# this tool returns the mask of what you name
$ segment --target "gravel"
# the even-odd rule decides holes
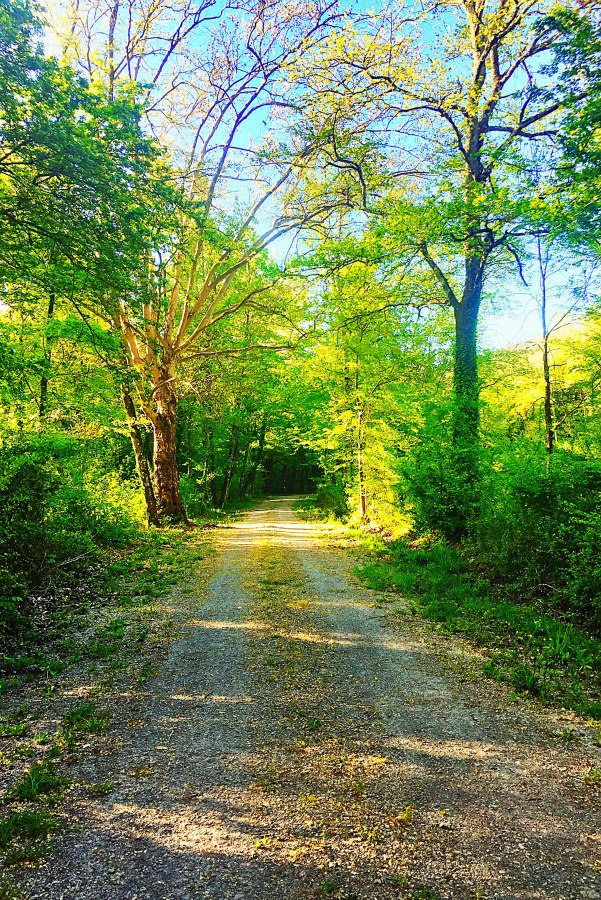
[[[12,874],[32,898],[94,900],[202,900],[275,900],[329,897],[362,900],[397,898],[601,898],[599,792],[582,777],[597,761],[583,741],[564,746],[559,739],[563,718],[526,702],[512,702],[506,690],[486,680],[465,681],[449,671],[448,657],[470,651],[459,639],[438,636],[414,619],[395,617],[377,605],[380,595],[357,586],[351,575],[352,559],[321,526],[299,522],[289,500],[266,501],[235,525],[215,531],[217,552],[208,581],[175,593],[170,601],[183,628],[180,638],[171,644],[157,674],[142,690],[123,684],[112,698],[113,718],[109,733],[78,765],[78,776],[89,782],[114,782],[105,797],[73,796],[68,813],[74,827],[58,837],[55,852],[42,867]]]

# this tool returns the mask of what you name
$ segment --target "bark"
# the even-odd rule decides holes
[[[550,334],[547,323],[547,271],[548,255],[544,255],[540,233],[537,237],[537,247],[541,293],[541,321],[543,336],[543,363],[544,397],[545,445],[548,456],[547,461],[547,469],[548,471],[551,456],[554,450],[555,438],[555,429],[553,415],[552,389],[549,338]]]
[[[232,426],[228,451],[228,459],[221,492],[220,503],[220,508],[223,508],[228,498],[232,480],[236,455],[238,446],[238,426],[234,423]]]
[[[367,498],[363,462],[363,411],[359,408],[357,416],[357,464],[360,512],[361,520],[367,519]]]
[[[164,370],[153,391],[154,401],[151,419],[153,431],[153,461],[155,493],[160,517],[171,522],[187,522],[187,515],[180,495],[179,474],[177,460],[176,432],[177,396],[172,387],[172,374]]]
[[[241,472],[239,481],[238,492],[240,499],[244,498],[246,493],[248,476],[249,475],[248,462],[250,452],[251,438],[247,437],[245,444],[241,465]]]
[[[47,411],[48,401],[49,372],[52,360],[52,343],[47,333],[45,337],[44,358],[44,371],[40,380],[39,405],[39,417],[42,422],[45,419]],[[56,297],[52,291],[49,296],[46,320],[46,329],[54,317]]]
[[[461,302],[454,304],[455,335],[454,393],[455,397],[455,404],[453,426],[453,439],[455,450],[462,455],[476,455],[479,443],[479,388],[477,350],[477,328],[482,292],[484,260],[475,254],[467,257],[464,287]]]
[[[144,492],[146,515],[148,524],[158,526],[160,522],[158,508],[154,491],[150,469],[144,450],[142,435],[138,421],[134,402],[127,388],[122,386],[122,398],[127,417],[130,437],[134,454],[138,475]]]
[[[205,466],[204,491],[205,496],[209,501],[213,507],[217,507],[217,501],[215,475],[215,450],[214,431],[211,427],[207,435],[207,454]]]
[[[543,343],[543,369],[545,389],[544,398],[545,440],[546,451],[549,456],[553,453],[555,441],[555,431],[553,419],[552,394],[552,389],[549,358],[549,344],[548,335],[545,335]]]
[[[245,483],[245,491],[252,494],[256,481],[258,471],[263,462],[267,427],[267,418],[264,418],[260,426],[257,450],[253,464]]]

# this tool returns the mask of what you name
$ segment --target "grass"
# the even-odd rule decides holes
[[[0,878],[0,900],[25,900],[25,893],[11,882],[5,878]]]
[[[41,795],[53,795],[60,794],[71,781],[67,776],[57,775],[53,763],[49,761],[34,763],[31,767],[21,778],[13,788],[9,795],[13,799],[28,801],[36,800]]]
[[[64,719],[65,724],[72,729],[91,734],[96,734],[104,732],[107,726],[107,717],[106,713],[99,713],[93,701],[89,701],[73,708],[65,714]]]
[[[91,795],[98,797],[105,796],[113,790],[114,784],[113,780],[105,780],[107,781],[92,784],[88,785],[88,789]]]
[[[50,834],[58,829],[58,821],[44,809],[34,809],[15,812],[9,817],[0,820],[0,849],[6,849],[14,839],[46,839]]]
[[[493,596],[489,585],[483,581],[472,578],[465,563],[455,549],[440,542],[415,546],[403,541],[396,541],[386,546],[381,541],[373,558],[358,569],[358,576],[374,589],[401,592],[409,603],[398,612],[418,614],[437,623],[445,631],[463,634],[492,652],[482,667],[484,674],[499,681],[510,682],[518,693],[539,697],[545,702],[566,706],[593,720],[601,719],[601,702],[593,698],[601,677],[601,642],[570,623],[559,620],[531,605],[501,600]]]
[[[20,737],[24,735],[28,728],[28,724],[26,723],[13,724],[15,725],[4,724],[0,724],[0,737],[8,738],[15,737]]]

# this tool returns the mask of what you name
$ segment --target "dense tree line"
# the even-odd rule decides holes
[[[178,2],[167,10],[153,4],[91,0],[44,13],[25,0],[0,0],[0,403],[0,587],[5,638],[23,621],[30,594],[105,545],[128,542],[141,526],[181,522],[264,492],[317,490],[318,502],[330,512],[394,534],[429,534],[465,546],[496,581],[598,628],[601,575],[596,550],[600,537],[599,317],[595,278],[600,236],[601,28],[596,4],[560,7],[530,0],[484,0],[405,7],[391,3],[369,13],[330,3]],[[516,313],[527,290],[540,310],[540,342],[491,352],[480,341],[481,316],[503,298]]]

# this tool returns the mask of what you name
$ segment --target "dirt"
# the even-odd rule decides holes
[[[380,594],[358,587],[352,576],[353,560],[321,526],[299,521],[289,500],[265,501],[236,524],[216,530],[217,556],[211,578],[171,597],[184,631],[171,645],[156,674],[141,690],[125,686],[112,698],[113,716],[108,735],[94,740],[73,771],[82,784],[110,782],[105,796],[92,797],[83,788],[72,796],[68,813],[73,826],[56,838],[56,849],[44,865],[12,874],[32,898],[94,900],[217,898],[226,900],[440,898],[601,898],[599,790],[584,780],[597,751],[583,740],[561,741],[562,716],[511,698],[506,690],[486,680],[467,682],[448,670],[448,653],[463,653],[461,641],[437,635],[379,606]]]

